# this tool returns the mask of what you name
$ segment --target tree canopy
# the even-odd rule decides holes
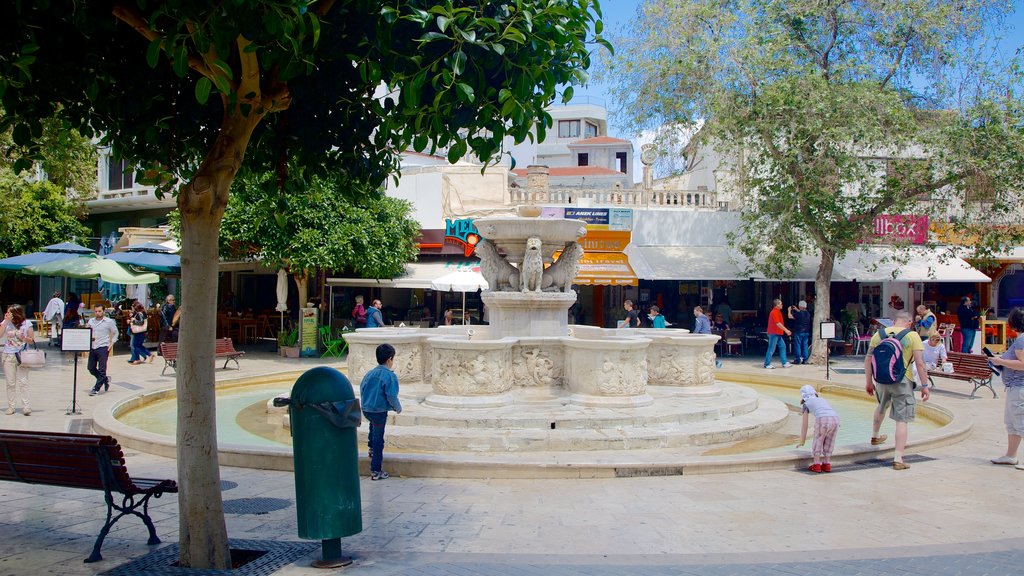
[[[234,178],[244,163],[253,172],[275,172],[283,189],[291,166],[301,167],[309,176],[334,173],[369,186],[352,187],[346,193],[375,190],[384,179],[397,173],[399,154],[411,145],[416,151],[442,149],[451,161],[471,152],[486,160],[498,155],[505,135],[522,142],[535,124],[540,136],[553,122],[544,109],[558,96],[570,99],[573,85],[586,83],[593,42],[605,44],[597,0],[471,0],[467,2],[403,0],[383,4],[367,0],[233,0],[218,3],[134,0],[93,2],[44,0],[5,4],[0,22],[0,103],[8,113],[0,129],[11,127],[14,144],[38,148],[43,119],[56,116],[83,134],[111,145],[116,156],[142,168],[144,180],[176,194],[182,233],[182,308],[191,320],[182,327],[179,350],[177,435],[180,525],[180,566],[226,568],[229,561],[217,465],[212,360],[219,227]]]
[[[27,148],[14,145],[11,128],[0,134],[0,164],[15,172],[19,172],[35,164],[41,169],[45,178],[59,188],[64,189],[69,196],[79,199],[88,199],[94,196],[97,188],[96,178],[98,154],[96,145],[79,134],[57,118],[49,118],[42,121],[42,130],[35,153]],[[0,124],[4,123],[4,115],[0,112]]]
[[[221,253],[229,257],[255,259],[269,267],[285,266],[292,274],[305,277],[317,269],[347,270],[364,277],[387,278],[402,275],[406,263],[416,258],[418,247],[415,241],[420,226],[410,216],[411,206],[404,200],[370,194],[359,204],[349,200],[339,188],[345,185],[315,177],[303,187],[290,187],[283,196],[278,194],[272,174],[242,176],[236,181],[221,228]],[[268,214],[287,214],[287,218],[267,218]]]
[[[49,181],[30,181],[6,167],[0,167],[0,214],[5,215],[0,221],[0,259],[36,251],[45,246],[67,241],[74,238],[84,238],[89,236],[89,230],[83,223],[84,215],[81,205],[68,199],[64,190]]]
[[[802,254],[816,253],[820,260],[816,288],[816,321],[825,320],[829,311],[828,290],[834,260],[868,238],[875,215],[914,212],[982,231],[992,248],[1019,234],[1019,229],[991,225],[1012,222],[1008,215],[1020,210],[1024,178],[1020,68],[989,58],[991,26],[1005,15],[1007,3],[985,0],[965,3],[927,2],[768,0],[675,0],[666,2],[645,2],[607,67],[607,76],[623,101],[624,113],[637,129],[690,127],[695,135],[685,148],[688,155],[712,149],[720,154],[731,177],[718,183],[742,200],[745,227],[733,236],[755,267],[775,278],[792,270]]]

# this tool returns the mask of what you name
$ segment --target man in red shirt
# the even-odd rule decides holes
[[[782,335],[791,335],[791,331],[785,327],[781,310],[783,305],[781,299],[777,298],[773,300],[773,309],[770,311],[767,329],[768,337],[768,347],[764,362],[764,368],[769,369],[775,368],[770,362],[776,348],[779,347],[779,353],[783,368],[788,368],[792,365],[787,361],[786,344]]]

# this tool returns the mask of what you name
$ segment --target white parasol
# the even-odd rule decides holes
[[[284,331],[283,319],[283,315],[288,309],[287,301],[288,291],[288,280],[287,273],[283,268],[278,270],[278,274],[276,290],[277,301],[276,310],[279,311],[281,320],[281,331]]]
[[[434,290],[446,292],[454,291],[462,293],[462,298],[463,320],[465,324],[465,294],[468,292],[475,292],[478,290],[485,290],[489,289],[489,285],[480,272],[473,270],[464,269],[454,271],[446,274],[432,281],[431,285]]]

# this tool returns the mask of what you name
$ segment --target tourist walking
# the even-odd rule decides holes
[[[778,347],[780,359],[782,363],[782,368],[788,368],[792,365],[788,362],[786,348],[786,343],[783,336],[792,334],[792,332],[785,326],[781,310],[783,305],[781,299],[777,298],[773,300],[773,307],[769,314],[767,330],[768,340],[768,346],[764,362],[764,368],[773,370],[774,366],[770,363],[776,348]]]
[[[800,300],[796,308],[790,306],[788,310],[788,316],[793,322],[793,346],[794,350],[795,364],[807,364],[809,360],[809,343],[811,335],[811,325],[812,319],[805,300]]]
[[[881,445],[888,437],[879,433],[886,409],[890,407],[890,417],[895,423],[895,456],[893,466],[894,470],[904,470],[910,467],[904,461],[904,452],[908,434],[908,424],[915,419],[915,405],[914,390],[916,386],[911,365],[915,365],[918,374],[926,375],[927,371],[923,358],[923,346],[920,336],[913,330],[909,312],[901,311],[895,317],[894,326],[879,330],[871,339],[864,363],[866,378],[866,392],[876,397],[878,405],[874,413],[871,440],[871,445]],[[930,394],[926,381],[920,387],[922,401],[928,401]]]
[[[355,295],[355,305],[351,311],[351,315],[353,323],[353,328],[358,329],[367,327],[367,311],[364,305],[364,297],[361,295]]]
[[[369,328],[383,327],[385,326],[381,311],[382,303],[379,299],[372,300],[371,307],[366,312],[366,327]]]
[[[628,299],[623,302],[623,307],[626,312],[626,318],[619,327],[636,328],[640,328],[640,323],[638,311],[634,309],[633,301]]]
[[[649,317],[652,323],[653,328],[667,328],[667,323],[665,317],[661,314],[658,306],[652,305],[650,308]]]
[[[60,329],[63,319],[65,304],[61,297],[62,295],[60,291],[55,291],[43,311],[43,319],[50,324],[50,332],[49,336],[51,344],[58,343]]]
[[[118,334],[117,326],[114,320],[106,316],[104,307],[97,304],[94,308],[94,317],[89,320],[87,324],[92,330],[92,341],[87,364],[89,373],[95,377],[96,381],[94,386],[88,394],[94,396],[99,393],[102,387],[105,391],[109,390],[110,378],[107,374],[107,363]]]
[[[990,359],[993,365],[1002,367],[1002,381],[1006,387],[1005,395],[1004,421],[1007,432],[1007,449],[1005,454],[992,460],[993,464],[1016,465],[1017,469],[1024,470],[1024,465],[1018,463],[1017,454],[1024,431],[1024,311],[1020,308],[1014,308],[1008,315],[1007,326],[1016,331],[1019,335],[1002,355]]]
[[[79,328],[81,321],[81,315],[79,311],[81,303],[77,294],[73,292],[69,292],[67,300],[65,304],[62,324],[62,328]]]
[[[973,308],[973,303],[970,296],[964,296],[958,309],[957,314],[962,337],[961,353],[972,353],[976,336],[979,329],[979,314]]]
[[[385,429],[389,410],[402,413],[402,409],[399,399],[399,381],[393,370],[395,348],[389,344],[382,344],[377,347],[375,352],[378,365],[367,373],[363,378],[360,385],[360,397],[363,413],[369,423],[368,450],[370,461],[371,481],[382,480],[390,476],[382,467]]]
[[[148,329],[148,323],[145,308],[137,299],[132,304],[132,316],[130,324],[131,340],[131,358],[127,361],[131,364],[141,364],[147,361],[152,362],[153,358],[152,354],[144,345]]]
[[[798,447],[804,446],[807,436],[809,414],[813,414],[815,419],[814,436],[812,447],[813,464],[808,467],[809,471],[817,473],[823,472],[827,473],[831,471],[830,457],[834,449],[835,441],[840,425],[838,413],[832,408],[828,402],[818,396],[814,387],[810,385],[805,385],[800,388],[802,419],[800,439]]]
[[[174,294],[168,294],[165,299],[165,303],[160,310],[160,317],[161,329],[160,342],[177,342],[178,337],[177,314],[178,309],[176,306]]]
[[[712,334],[710,319],[704,314],[702,306],[695,306],[693,312],[695,319],[693,334]]]
[[[28,417],[31,413],[28,390],[28,368],[21,365],[20,353],[27,348],[27,344],[35,344],[35,336],[31,323],[26,320],[24,310],[20,305],[15,304],[9,306],[0,325],[0,337],[3,343],[2,356],[2,365],[6,384],[7,396],[7,405],[6,414],[11,416],[15,413],[16,399],[19,395],[22,406],[22,414]]]

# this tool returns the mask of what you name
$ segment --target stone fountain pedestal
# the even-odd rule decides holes
[[[492,337],[563,337],[568,335],[568,309],[575,303],[577,296],[575,292],[502,292],[484,291],[481,296],[483,303],[487,305]]]

